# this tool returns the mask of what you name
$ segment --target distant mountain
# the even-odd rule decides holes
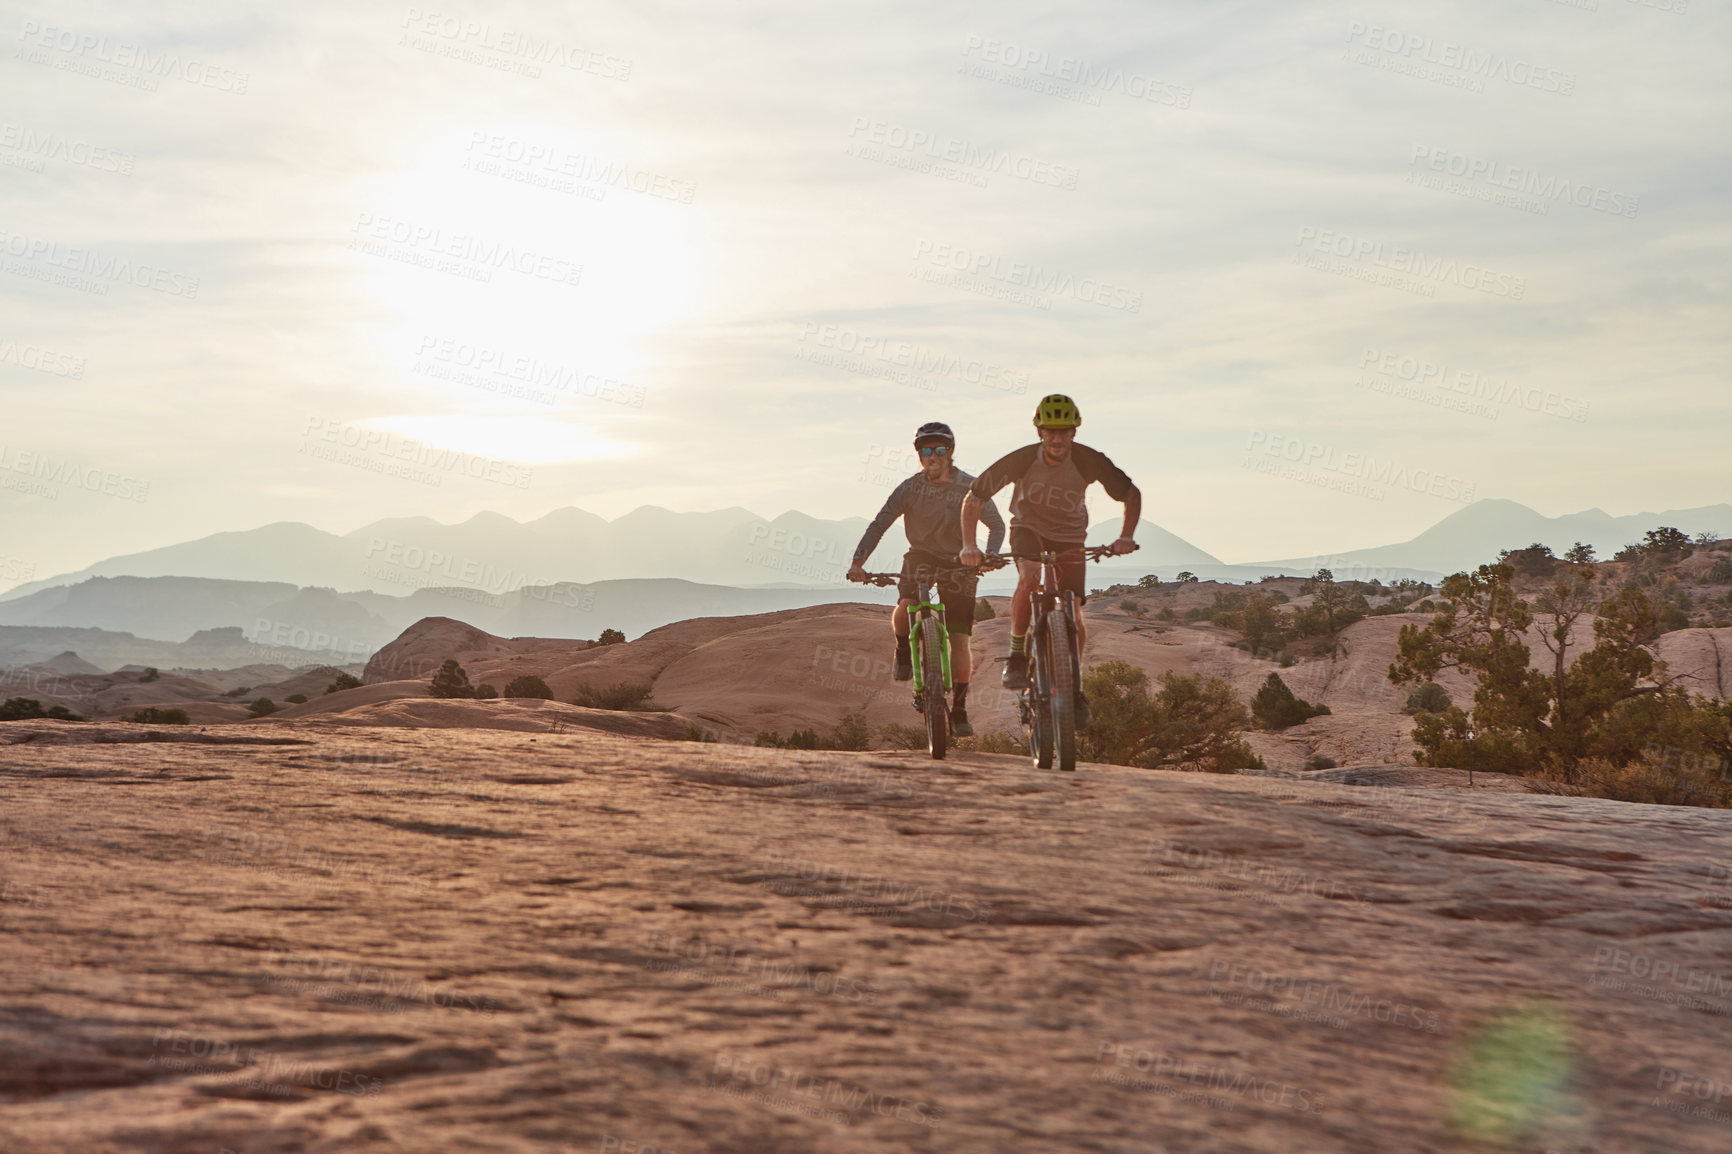
[[[1514,501],[1486,498],[1452,514],[1411,540],[1400,544],[1266,563],[1302,573],[1325,565],[1339,577],[1387,577],[1395,568],[1425,570],[1441,575],[1461,571],[1495,560],[1500,550],[1522,548],[1536,542],[1546,544],[1559,556],[1578,541],[1594,546],[1603,561],[1626,545],[1640,541],[1648,530],[1669,525],[1692,535],[1705,531],[1732,538],[1732,504],[1614,517],[1599,509],[1550,518]]]
[[[466,587],[500,595],[525,586],[668,578],[735,587],[840,587],[853,550],[869,522],[864,518],[824,520],[791,511],[769,520],[738,507],[703,513],[677,513],[647,505],[610,522],[577,508],[562,508],[525,524],[489,511],[452,526],[423,517],[386,519],[341,536],[295,522],[281,522],[107,559],[80,570],[18,586],[0,597],[1,604],[56,586],[76,586],[92,577],[184,577],[226,581],[282,583],[285,596],[294,587],[323,587],[402,596],[421,588]],[[1151,523],[1140,528],[1139,572],[1218,565],[1217,559]],[[894,568],[907,545],[899,523],[886,534],[871,562],[876,569]],[[1109,540],[1117,533],[1117,520],[1097,527],[1096,540]],[[151,628],[176,632],[181,626],[162,623]]]
[[[118,655],[133,663],[216,664],[201,651],[182,653],[175,646],[219,650],[234,663],[325,661],[338,665],[363,660],[415,621],[430,616],[455,616],[498,635],[596,639],[605,628],[619,629],[629,637],[690,617],[752,614],[836,602],[893,603],[895,590],[860,586],[744,589],[667,579],[528,586],[498,595],[471,588],[424,589],[397,597],[365,591],[342,593],[326,588],[180,577],[97,577],[72,586],[50,588],[0,603],[0,662],[35,663],[69,650],[110,669]],[[90,646],[98,646],[108,661],[95,656]]]

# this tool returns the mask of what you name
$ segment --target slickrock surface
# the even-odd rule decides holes
[[[1452,1135],[1450,1118],[1483,1125],[1509,1102],[1525,1127],[1506,1148],[1582,1152],[1726,1151],[1732,1138],[1732,815],[1478,789],[1417,789],[1085,767],[1076,774],[1041,773],[1010,757],[791,752],[597,734],[289,723],[192,730],[0,723],[0,1150],[13,1154],[551,1151],[1400,1152],[1497,1149]]]

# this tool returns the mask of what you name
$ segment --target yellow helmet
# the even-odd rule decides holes
[[[1040,428],[1075,428],[1080,426],[1081,422],[1080,412],[1072,399],[1064,394],[1050,394],[1039,402],[1033,423]]]

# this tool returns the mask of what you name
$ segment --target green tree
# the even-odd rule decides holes
[[[1151,693],[1151,681],[1146,671],[1125,661],[1102,662],[1086,672],[1083,681],[1093,716],[1091,726],[1079,734],[1079,753],[1084,759],[1149,768],[1195,768],[1226,773],[1262,765],[1243,740],[1242,733],[1251,719],[1226,682],[1210,676],[1163,673],[1158,691]]]
[[[287,697],[285,700],[291,704],[302,704],[308,702],[308,697],[303,694],[294,694]]]
[[[1398,684],[1431,680],[1441,668],[1457,668],[1477,678],[1472,713],[1457,707],[1418,716],[1413,733],[1423,764],[1507,772],[1546,773],[1569,782],[1585,758],[1601,759],[1620,767],[1640,758],[1645,746],[1656,744],[1689,750],[1714,749],[1732,729],[1732,718],[1721,703],[1695,699],[1670,679],[1647,645],[1662,628],[1663,614],[1640,586],[1628,585],[1599,600],[1590,574],[1566,573],[1536,599],[1541,639],[1550,656],[1546,670],[1532,669],[1524,633],[1534,622],[1533,607],[1512,592],[1510,567],[1499,564],[1452,576],[1443,585],[1449,604],[1426,627],[1404,626],[1389,677]],[[1579,620],[1592,612],[1594,645],[1570,659],[1571,649],[1581,649]]]
[[[190,724],[190,717],[186,711],[178,708],[162,709],[154,707],[145,707],[124,716],[122,720],[131,723],[185,725]]]
[[[251,702],[248,708],[252,717],[263,717],[277,712],[281,708],[268,698],[262,697]]]
[[[1198,577],[1190,571],[1181,571],[1175,576],[1175,581],[1180,584],[1187,583],[1194,583],[1199,581]]]
[[[324,694],[329,694],[359,687],[363,684],[361,680],[346,672],[339,672],[337,676],[325,690]]]
[[[533,698],[552,700],[554,695],[543,679],[535,675],[521,675],[509,681],[504,690],[504,698]]]
[[[19,697],[14,697],[0,704],[0,721],[46,719],[77,721],[84,721],[88,718],[73,713],[64,706],[56,705],[44,709],[39,700]]]
[[[604,646],[625,643],[626,639],[622,631],[611,628],[602,630],[596,644]]]
[[[1276,672],[1271,672],[1252,699],[1251,714],[1258,725],[1267,730],[1280,730],[1304,722],[1312,717],[1330,714],[1328,705],[1313,704],[1297,697]]]
[[[160,679],[161,675],[158,669],[154,667],[146,667],[143,673],[139,679],[140,683],[147,683],[156,681]]]
[[[473,698],[474,692],[466,672],[455,658],[448,658],[442,664],[429,683],[429,695],[435,698],[451,699],[460,698]]]
[[[1449,694],[1443,687],[1435,682],[1426,682],[1410,692],[1406,700],[1404,712],[1410,715],[1425,713],[1441,713],[1449,709],[1452,704]]]
[[[1138,579],[1137,586],[1142,589],[1157,589],[1161,584],[1161,579],[1156,574],[1147,574]]]
[[[1566,552],[1563,559],[1573,565],[1587,565],[1595,563],[1596,547],[1578,541]]]
[[[1502,550],[1499,555],[1499,562],[1509,565],[1518,575],[1534,577],[1548,577],[1559,563],[1548,544],[1536,542],[1523,549],[1517,550]]]

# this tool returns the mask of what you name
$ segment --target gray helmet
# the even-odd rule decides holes
[[[923,443],[942,443],[948,445],[951,449],[955,449],[955,435],[946,423],[934,421],[922,425],[916,434],[914,442],[915,447],[921,447]]]

